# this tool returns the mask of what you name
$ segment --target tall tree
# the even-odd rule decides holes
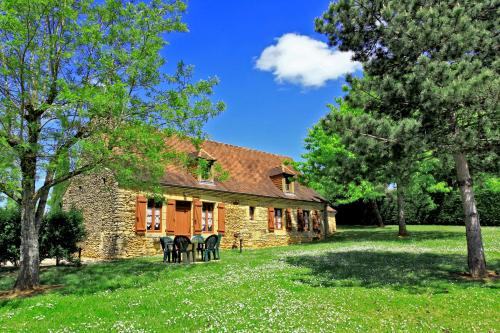
[[[490,157],[498,158],[500,143],[499,123],[500,69],[498,22],[498,0],[477,1],[437,0],[409,1],[387,0],[340,0],[331,4],[321,19],[316,20],[316,30],[327,35],[331,44],[344,51],[352,51],[354,60],[362,62],[364,70],[371,80],[358,82],[360,90],[375,91],[377,98],[367,101],[365,107],[380,110],[394,119],[410,118],[418,120],[422,125],[419,135],[422,141],[435,148],[440,153],[453,155],[462,198],[467,240],[469,272],[474,277],[483,277],[487,274],[478,212],[474,197],[469,159],[486,151]],[[355,85],[357,80],[350,80]]]
[[[300,181],[315,189],[330,202],[337,205],[342,204],[347,204],[361,200],[369,204],[379,226],[383,228],[384,224],[376,200],[384,196],[384,190],[386,186],[385,182],[374,183],[373,177],[367,180],[359,170],[360,166],[353,152],[348,150],[341,137],[347,133],[342,131],[328,135],[320,122],[311,128],[305,140],[305,147],[306,153],[302,155],[303,161],[295,162],[295,167],[301,172]],[[363,111],[351,107],[340,99],[337,99],[339,112],[359,113]],[[329,103],[330,112],[336,112],[337,108]]]
[[[351,102],[341,101],[338,108],[332,107],[330,112],[320,122],[323,131],[329,136],[337,136],[346,150],[350,152],[351,156],[330,164],[330,170],[338,168],[338,172],[348,179],[354,180],[358,185],[364,185],[359,180],[373,184],[396,184],[397,190],[399,236],[408,236],[405,214],[405,198],[406,190],[410,183],[411,177],[418,169],[419,162],[426,158],[425,153],[426,147],[415,139],[414,133],[418,132],[419,123],[411,119],[396,121],[375,111],[369,113],[359,108],[351,106],[354,100],[359,101],[360,97],[354,97],[357,91],[350,91]]]
[[[113,171],[119,182],[126,186],[153,187],[164,172],[165,164],[173,161],[177,154],[164,144],[164,137],[174,134],[201,137],[204,122],[224,109],[224,103],[211,103],[210,96],[217,79],[202,80],[192,83],[192,68],[180,62],[174,75],[163,74],[164,57],[160,54],[166,44],[164,37],[166,33],[187,31],[186,25],[179,19],[186,6],[182,1],[151,0],[147,3],[116,0],[2,0],[0,7],[0,191],[22,206],[20,271],[14,287],[22,290],[35,288],[39,283],[39,255],[38,232],[50,189],[82,173],[105,168]]]

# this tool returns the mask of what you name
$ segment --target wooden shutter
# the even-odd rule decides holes
[[[175,230],[175,200],[170,199],[168,200],[167,201],[167,206],[166,227],[166,233],[170,235],[173,235]]]
[[[286,211],[285,219],[286,221],[286,230],[291,231],[292,229],[292,223],[291,208],[287,208]]]
[[[313,210],[312,213],[312,217],[313,229],[314,231],[318,231],[320,229],[319,226],[319,216],[317,210]]]
[[[136,201],[136,218],[135,229],[136,233],[144,233],[146,230],[146,217],[147,201],[146,197],[142,196],[143,195],[138,195]]]
[[[201,234],[202,229],[202,203],[199,199],[193,199],[194,211],[193,217],[194,221],[194,234],[197,235]]]
[[[270,232],[274,232],[274,208],[270,207],[268,209],[268,229]]]
[[[304,231],[304,218],[302,209],[298,208],[300,209],[297,209],[297,219],[298,231]]]
[[[224,203],[219,203],[218,206],[218,233],[223,234],[225,233],[225,208]]]

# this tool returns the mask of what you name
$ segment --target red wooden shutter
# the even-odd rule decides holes
[[[175,226],[175,200],[170,199],[168,200],[167,201],[167,207],[166,226],[166,230],[165,230],[167,234],[172,235],[174,234]]]
[[[314,231],[318,231],[319,229],[319,216],[317,210],[313,210],[312,215],[313,229]]]
[[[286,221],[286,230],[290,231],[291,229],[292,231],[292,221],[291,212],[291,208],[287,208],[286,211],[286,217],[285,215]]]
[[[197,235],[201,234],[202,222],[202,202],[198,199],[197,198],[193,200],[194,210],[193,218],[194,220],[194,234]]]
[[[304,218],[302,209],[298,208],[300,209],[297,209],[297,217],[298,231],[304,231]]]
[[[136,233],[144,233],[146,230],[146,217],[147,201],[146,197],[142,196],[143,195],[138,195],[136,201],[136,218],[135,229]]]
[[[158,232],[161,232],[162,231],[163,223],[163,214],[162,216],[163,210],[163,205],[161,202],[159,211],[160,217],[160,226]]]
[[[270,207],[268,209],[268,229],[270,232],[274,232],[274,208]]]
[[[219,203],[218,206],[218,233],[224,234],[225,232],[225,210],[224,203]]]

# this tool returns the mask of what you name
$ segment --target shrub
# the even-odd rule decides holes
[[[56,258],[56,264],[58,265],[61,259],[65,259],[71,262],[74,262],[73,254],[78,251],[77,243],[81,241],[85,238],[85,233],[82,213],[72,208],[69,212],[57,210],[50,213],[43,218],[40,228],[40,259],[51,258]]]
[[[21,230],[21,217],[20,210],[16,207],[11,207],[9,208],[0,208],[0,262],[11,261],[15,266],[18,263],[20,254]]]

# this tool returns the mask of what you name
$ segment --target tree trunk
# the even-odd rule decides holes
[[[371,202],[372,210],[375,215],[378,227],[385,227],[384,223],[377,204],[376,200],[371,200]]]
[[[459,184],[465,219],[468,259],[468,265],[469,271],[472,277],[484,277],[487,275],[485,258],[482,239],[479,216],[476,205],[472,184],[472,180],[470,174],[467,160],[464,153],[456,153],[454,156],[456,166],[458,182]]]
[[[22,176],[21,225],[20,267],[17,279],[14,286],[15,290],[31,290],[35,288],[39,285],[39,250],[38,227],[36,223],[36,210],[35,187],[36,171],[37,167],[36,146],[38,139],[37,125],[36,118],[34,122],[28,121],[29,139],[30,146],[24,150],[20,157],[20,164]]]
[[[39,254],[38,229],[35,223],[35,204],[30,200],[25,201],[23,197],[21,223],[21,236],[20,259],[20,267],[17,279],[14,288],[17,290],[31,290],[35,288],[39,285]]]
[[[408,236],[408,232],[407,232],[405,219],[404,202],[404,191],[403,186],[401,186],[398,182],[397,187],[397,199],[398,217],[399,231],[398,235],[403,237]]]

